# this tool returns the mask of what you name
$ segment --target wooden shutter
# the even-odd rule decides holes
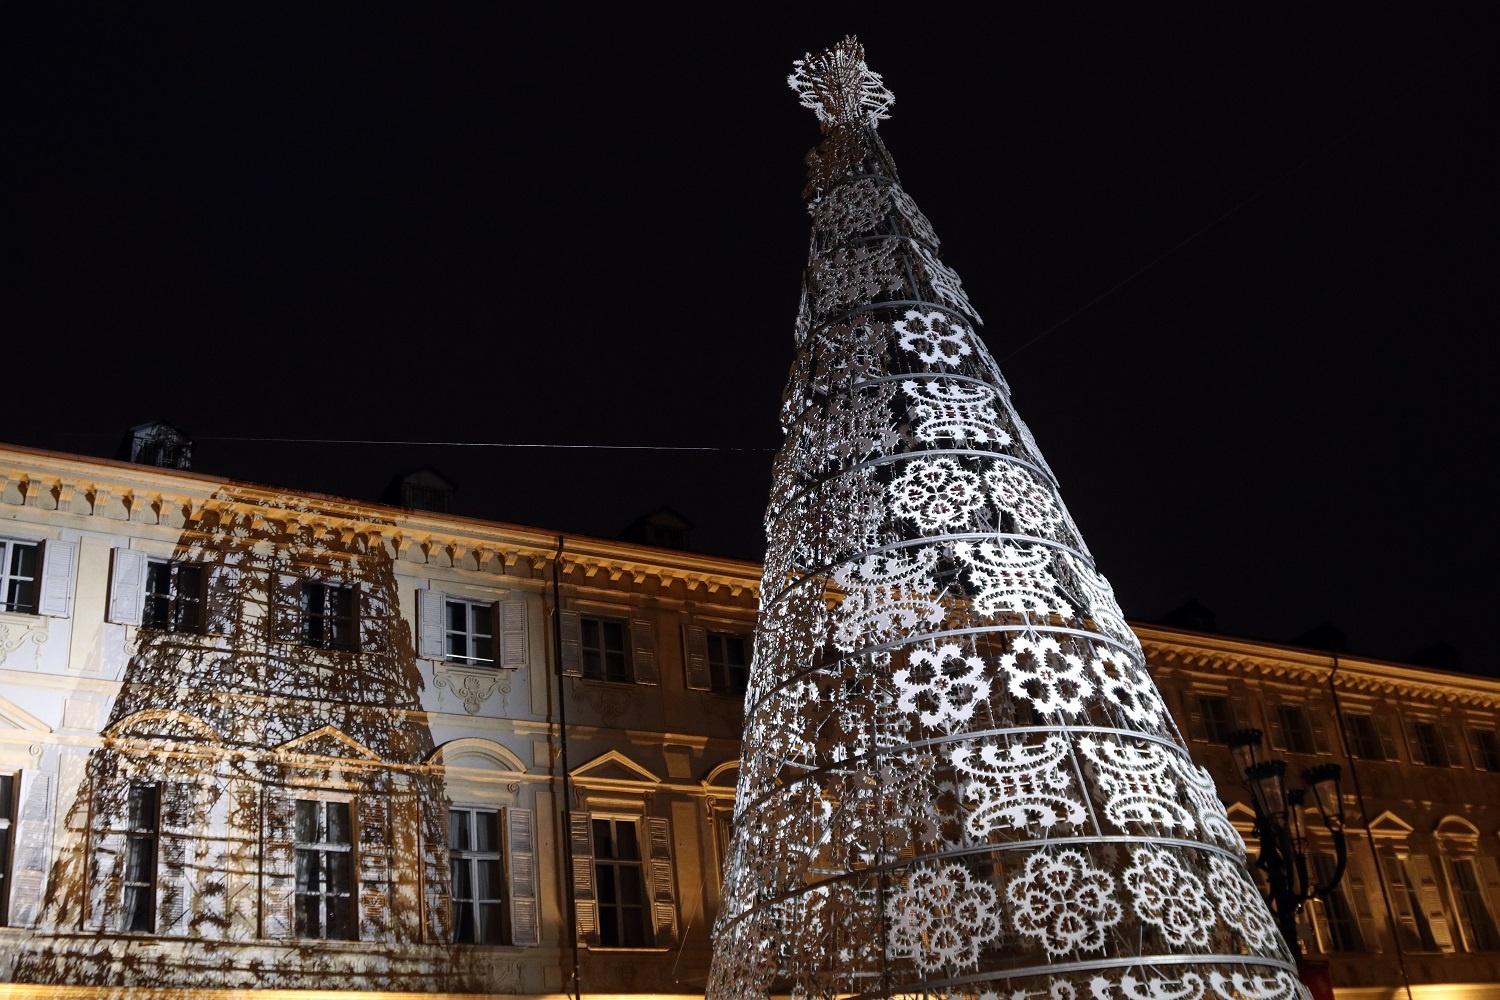
[[[711,690],[712,684],[708,653],[707,630],[699,625],[684,624],[683,629],[683,642],[687,688],[693,690]]]
[[[295,799],[289,789],[268,784],[264,786],[265,839],[262,845],[262,864],[265,878],[262,937],[272,939],[286,939],[294,937],[295,827]]]
[[[1207,736],[1202,713],[1197,694],[1190,690],[1181,690],[1179,694],[1187,724],[1189,736],[1194,739],[1201,740],[1206,740]]]
[[[360,796],[356,805],[357,825],[356,843],[358,888],[357,893],[359,921],[358,939],[368,941],[386,940],[389,928],[390,884],[389,801],[385,795],[368,793]]]
[[[443,593],[428,589],[417,590],[418,606],[418,627],[417,656],[436,659],[444,657],[444,631],[445,597]]]
[[[77,542],[50,540],[43,544],[42,574],[38,603],[38,613],[44,616],[65,618],[70,616],[73,599],[75,571],[78,547]]]
[[[33,927],[37,923],[52,861],[53,774],[33,770],[19,772],[23,788],[17,822],[12,833],[13,866],[9,923],[17,927]]]
[[[529,663],[529,637],[527,604],[524,599],[502,601],[498,605],[500,656],[500,666],[504,668],[525,668]]]
[[[592,829],[592,817],[590,813],[569,810],[568,816],[571,850],[572,876],[577,932],[580,943],[592,946],[599,945],[599,931]]]
[[[507,808],[505,812],[507,827],[507,843],[508,891],[510,907],[511,943],[520,946],[535,946],[539,944],[539,917],[533,811],[529,809]]]
[[[1346,896],[1352,907],[1359,926],[1364,951],[1374,953],[1381,952],[1381,945],[1375,919],[1375,907],[1381,903],[1378,899],[1372,899],[1371,890],[1363,877],[1348,875],[1346,881],[1348,888]]]
[[[561,673],[567,676],[582,677],[581,632],[581,621],[578,611],[560,610],[557,614],[557,624],[560,634],[561,660],[560,665]]]
[[[1321,706],[1315,704],[1306,708],[1306,714],[1315,750],[1319,754],[1330,754],[1329,738],[1323,710]]]
[[[1379,737],[1384,759],[1391,761],[1396,761],[1400,759],[1396,741],[1389,718],[1384,715],[1372,713],[1371,718]]]
[[[678,933],[675,879],[672,861],[669,820],[661,817],[648,817],[646,821],[649,849],[649,872],[654,931],[654,943],[656,947],[677,947]]]
[[[156,933],[164,935],[185,935],[189,933],[194,889],[190,873],[197,869],[194,863],[196,787],[189,782],[164,782],[160,787],[158,866],[156,893]]]
[[[1464,767],[1462,753],[1460,747],[1459,738],[1455,726],[1443,722],[1440,727],[1447,757],[1448,766],[1456,768]]]
[[[1264,711],[1267,730],[1266,734],[1273,749],[1285,751],[1286,747],[1286,742],[1278,703],[1269,703],[1264,706]]]
[[[116,546],[112,552],[112,560],[108,609],[108,620],[115,623],[129,625],[142,625],[147,567],[147,558],[144,552]]]
[[[302,640],[302,577],[283,571],[274,571],[271,576],[271,612],[269,616],[271,640],[275,642],[300,644]]]
[[[1440,950],[1447,953],[1456,951],[1447,918],[1442,903],[1442,897],[1431,860],[1427,855],[1411,854],[1407,862],[1408,868],[1415,883],[1420,901],[1427,918],[1433,937]]]
[[[208,566],[205,591],[205,631],[212,635],[235,635],[238,630],[242,602],[239,583],[240,573],[239,567],[220,563]]]
[[[654,685],[659,682],[656,660],[656,636],[654,623],[645,619],[631,619],[629,628],[632,650],[632,661],[635,683]]]

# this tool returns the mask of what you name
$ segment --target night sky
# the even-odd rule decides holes
[[[881,133],[986,323],[983,331],[1127,615],[1151,621],[1194,596],[1216,612],[1219,631],[1285,641],[1326,620],[1346,632],[1352,651],[1394,659],[1446,639],[1471,670],[1500,673],[1489,626],[1498,598],[1492,489],[1497,353],[1497,26],[1489,4],[1002,4],[984,21],[925,6],[805,4],[726,20],[707,6],[674,17],[635,5],[514,15],[512,5],[199,6],[6,14],[7,266],[0,441],[109,458],[129,425],[165,418],[199,440],[195,468],[206,473],[373,500],[396,474],[429,464],[456,482],[459,513],[606,536],[663,503],[694,521],[700,550],[755,559],[809,225],[799,193],[817,124],[783,83],[793,58],[855,32],[898,100]],[[246,437],[725,446],[714,452],[551,451],[230,441]]]

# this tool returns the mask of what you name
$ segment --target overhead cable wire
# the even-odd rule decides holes
[[[489,448],[593,450],[696,452],[754,452],[771,453],[777,449],[768,447],[639,445],[520,442],[483,442],[376,439],[345,439],[243,436],[196,436],[195,441],[309,444]]]

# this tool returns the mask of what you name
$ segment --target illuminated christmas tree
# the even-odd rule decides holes
[[[737,809],[709,992],[710,1000],[845,995],[1118,1000],[1287,1000],[1303,990],[1272,918],[1245,866],[1245,850],[1206,772],[1194,765],[1144,665],[1143,652],[1060,499],[1056,480],[1014,407],[956,274],[940,261],[935,232],[905,190],[875,129],[894,101],[853,39],[797,62],[789,83],[822,124],[823,142],[808,156],[812,243],[796,330],[798,353],[781,410],[786,440],[776,460]]]

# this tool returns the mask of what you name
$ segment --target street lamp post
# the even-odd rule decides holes
[[[1297,916],[1306,901],[1327,896],[1341,881],[1348,861],[1339,765],[1328,763],[1305,770],[1301,777],[1307,788],[1286,788],[1286,761],[1261,758],[1262,731],[1254,728],[1232,732],[1226,741],[1250,795],[1255,814],[1255,833],[1261,846],[1256,865],[1265,872],[1269,887],[1268,902],[1283,937],[1294,958],[1301,963],[1303,957],[1297,930]],[[1309,791],[1334,845],[1336,866],[1327,881],[1320,884],[1309,867],[1302,808]]]

